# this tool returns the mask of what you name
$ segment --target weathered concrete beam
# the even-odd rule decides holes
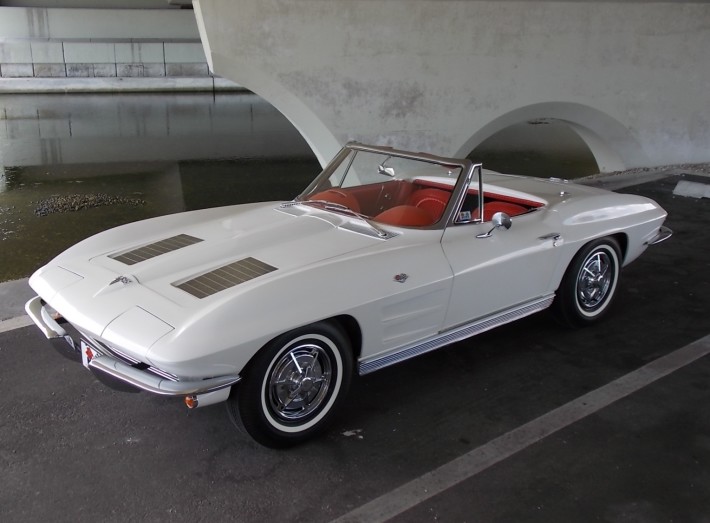
[[[694,2],[629,2],[406,0],[366,1],[278,0],[195,0],[194,4],[203,45],[213,71],[257,93],[283,112],[304,136],[322,162],[328,160],[341,144],[351,139],[388,144],[447,155],[465,155],[496,132],[512,124],[539,119],[555,119],[567,122],[589,145],[602,170],[710,160],[710,66],[710,4]]]
[[[209,72],[193,14],[189,10],[91,9],[0,7],[0,90],[4,89],[5,79],[32,78],[110,78],[209,77]],[[42,81],[32,83],[41,86]]]

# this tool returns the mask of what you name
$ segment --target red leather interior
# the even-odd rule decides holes
[[[432,217],[433,223],[438,221],[441,217],[447,205],[451,194],[443,190],[432,188],[426,188],[415,191],[409,198],[408,202],[409,204],[427,211]]]
[[[382,223],[398,226],[404,226],[417,227],[432,225],[435,221],[431,214],[422,208],[410,205],[400,205],[391,208],[377,215],[374,219]]]
[[[396,205],[376,215],[374,219],[383,223],[398,226],[423,227],[432,225],[440,220],[451,196],[451,192],[441,188],[426,186],[417,189],[409,195],[413,184],[389,182],[385,184],[374,184],[357,189],[367,189],[367,192],[358,193],[359,197],[366,197],[363,205],[367,206],[367,211],[376,206],[368,200],[374,200],[377,194],[377,200],[388,201],[392,204],[403,198],[407,205]],[[529,211],[531,207],[540,207],[541,203],[518,200],[514,204],[511,197],[505,197],[509,201],[499,200],[499,195],[495,195],[495,199],[484,204],[484,216],[483,221],[490,221],[496,212],[503,212],[512,217],[523,214]],[[322,200],[343,205],[355,212],[362,213],[360,199],[354,195],[351,189],[332,188],[310,196],[310,200]],[[478,209],[473,212],[473,219],[479,218]],[[385,190],[390,197],[385,199],[381,196]],[[374,214],[374,212],[367,212],[368,216]]]
[[[339,189],[329,189],[312,195],[307,199],[312,200],[322,200],[338,204],[344,205],[355,212],[360,212],[360,204],[356,197],[352,194]]]
[[[503,212],[507,214],[511,217],[523,214],[529,210],[527,208],[520,205],[508,202],[494,201],[484,204],[484,216],[483,221],[490,221],[496,212]],[[474,218],[478,218],[478,209],[474,214]]]
[[[498,201],[505,202],[516,203],[527,208],[535,208],[542,207],[544,204],[537,201],[524,199],[518,197],[495,193],[491,192],[487,192],[485,196],[494,198]],[[451,191],[451,187],[445,184],[427,180],[416,180],[416,186],[423,187],[440,188],[447,191]],[[478,190],[474,188],[469,188],[466,194],[473,195],[478,195]]]

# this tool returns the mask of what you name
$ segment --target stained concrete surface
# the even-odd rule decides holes
[[[220,405],[188,412],[178,401],[111,391],[94,380],[84,369],[53,352],[33,326],[0,333],[0,467],[0,500],[4,521],[150,520],[155,521],[329,521],[549,411],[710,333],[710,200],[676,197],[671,192],[681,177],[673,176],[622,190],[652,196],[670,212],[667,224],[676,232],[672,240],[654,247],[623,271],[620,292],[611,317],[600,325],[581,330],[565,330],[544,313],[356,380],[344,414],[325,436],[289,451],[265,450],[231,427]],[[706,407],[710,398],[710,362],[706,357],[550,437],[399,516],[397,521],[709,521],[710,421]]]
[[[18,317],[24,314],[24,304],[35,295],[29,286],[27,277],[22,279],[0,283],[0,322]]]

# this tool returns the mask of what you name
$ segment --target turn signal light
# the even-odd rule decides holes
[[[196,396],[187,396],[183,399],[185,403],[188,408],[193,409],[198,407],[198,400]]]

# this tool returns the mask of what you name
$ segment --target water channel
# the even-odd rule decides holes
[[[69,246],[91,234],[128,222],[179,211],[264,200],[292,199],[321,169],[308,145],[286,118],[259,97],[249,93],[201,94],[132,94],[0,95],[0,282],[24,277]],[[553,125],[531,127],[523,125],[508,129],[472,153],[488,168],[537,176],[577,177],[595,172],[596,165],[581,141],[562,127]]]

